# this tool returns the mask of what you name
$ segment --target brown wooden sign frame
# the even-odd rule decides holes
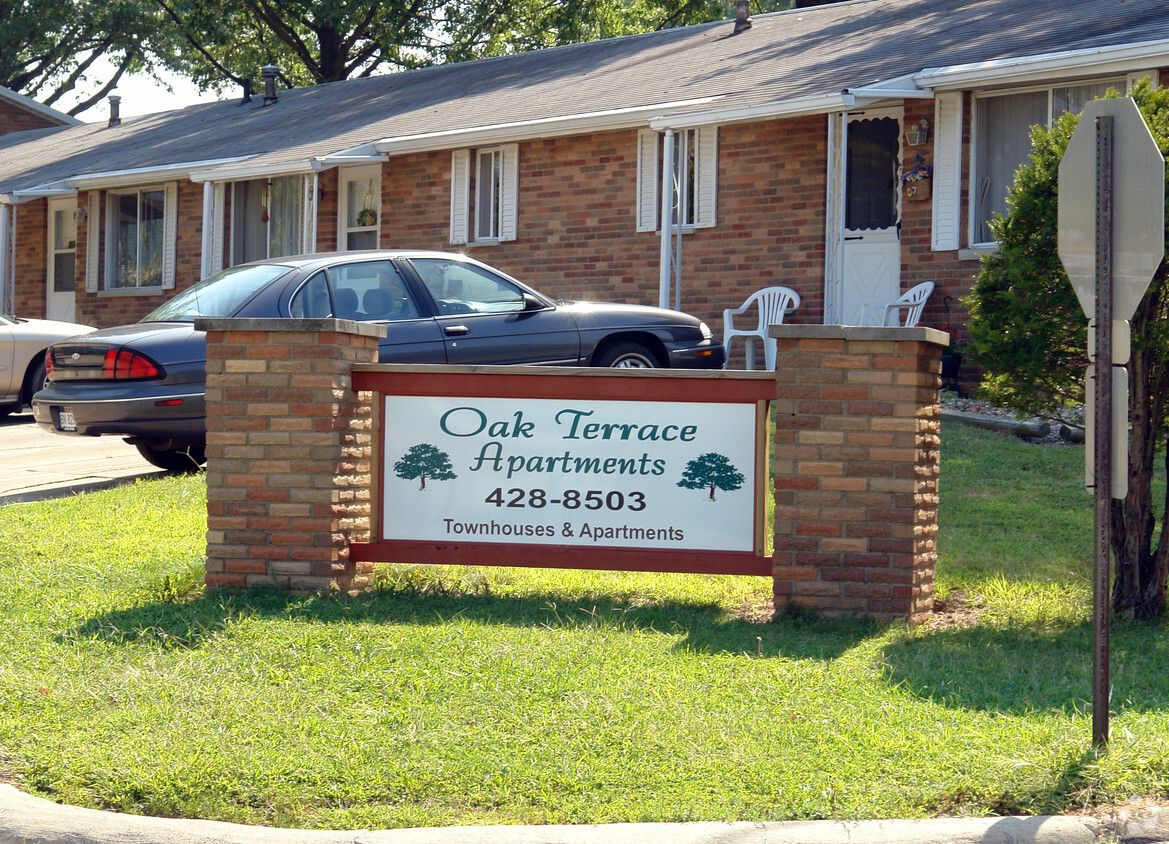
[[[765,555],[765,525],[769,472],[767,424],[770,403],[776,393],[773,373],[690,370],[633,371],[548,367],[378,365],[355,365],[352,378],[354,390],[376,393],[373,404],[371,542],[350,544],[350,558],[359,562],[382,562],[535,567],[772,576],[772,559]],[[562,399],[580,401],[681,402],[751,404],[755,406],[754,551],[682,550],[604,545],[585,545],[418,541],[382,537],[381,519],[385,465],[382,411],[386,395],[526,399]]]

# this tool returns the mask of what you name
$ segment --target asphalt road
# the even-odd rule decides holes
[[[55,434],[43,430],[36,425],[30,411],[19,414],[0,417],[0,506],[61,496],[114,486],[141,477],[154,477],[162,474],[139,455],[136,449],[116,437],[74,437]]]

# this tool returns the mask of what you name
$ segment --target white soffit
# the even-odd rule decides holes
[[[1071,75],[1097,75],[1155,69],[1169,63],[1169,41],[1162,40],[1120,46],[1085,49],[944,67],[928,68],[912,77],[917,86],[944,91],[969,89],[990,85],[1019,84],[1065,78]]]
[[[455,130],[384,138],[374,143],[373,148],[380,153],[396,154],[472,146],[587,133],[645,127],[652,117],[670,109],[706,104],[715,101],[720,97],[705,97],[690,100],[548,118],[543,118]]]

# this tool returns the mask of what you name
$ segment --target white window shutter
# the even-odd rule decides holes
[[[450,230],[450,243],[455,244],[464,244],[468,242],[470,221],[470,149],[452,151]]]
[[[932,247],[935,251],[960,249],[962,137],[962,110],[963,96],[961,92],[938,93],[935,100],[934,139],[934,166],[932,182]]]
[[[695,228],[716,226],[718,157],[718,126],[706,126],[698,129],[696,133],[697,146],[696,157],[698,171],[695,185],[697,192]]]
[[[659,153],[661,142],[659,133],[650,129],[640,129],[637,138],[637,232],[652,232],[657,230],[659,223]]]
[[[167,182],[164,188],[163,268],[162,277],[162,289],[174,289],[176,280],[177,223],[178,209],[178,187],[177,182]]]
[[[97,292],[99,287],[100,225],[100,191],[90,190],[87,197],[87,230],[85,276],[85,288],[87,292]]]
[[[518,222],[518,183],[519,169],[518,165],[519,149],[518,144],[507,144],[500,148],[502,156],[502,175],[499,229],[499,239],[504,242],[517,239]]]
[[[1150,69],[1150,70],[1131,72],[1127,74],[1126,83],[1126,93],[1130,93],[1137,82],[1145,78],[1149,78],[1152,88],[1156,89],[1160,87],[1160,71],[1157,69]]]

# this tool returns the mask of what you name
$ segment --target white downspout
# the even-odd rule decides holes
[[[214,211],[214,187],[212,182],[207,181],[203,183],[202,230],[200,279],[204,279],[212,274],[212,255],[214,244],[214,228],[216,215]]]
[[[670,308],[670,294],[672,253],[671,244],[673,226],[674,158],[674,131],[667,128],[664,134],[664,145],[662,171],[660,268],[659,283],[659,307]]]
[[[0,313],[11,315],[15,313],[13,284],[14,276],[14,251],[11,240],[13,233],[13,228],[11,224],[11,217],[14,211],[14,206],[8,203],[2,203],[0,207]]]
[[[828,114],[828,144],[826,216],[825,295],[824,324],[839,324],[841,320],[842,305],[841,298],[844,267],[844,205],[847,177],[848,111]]]

